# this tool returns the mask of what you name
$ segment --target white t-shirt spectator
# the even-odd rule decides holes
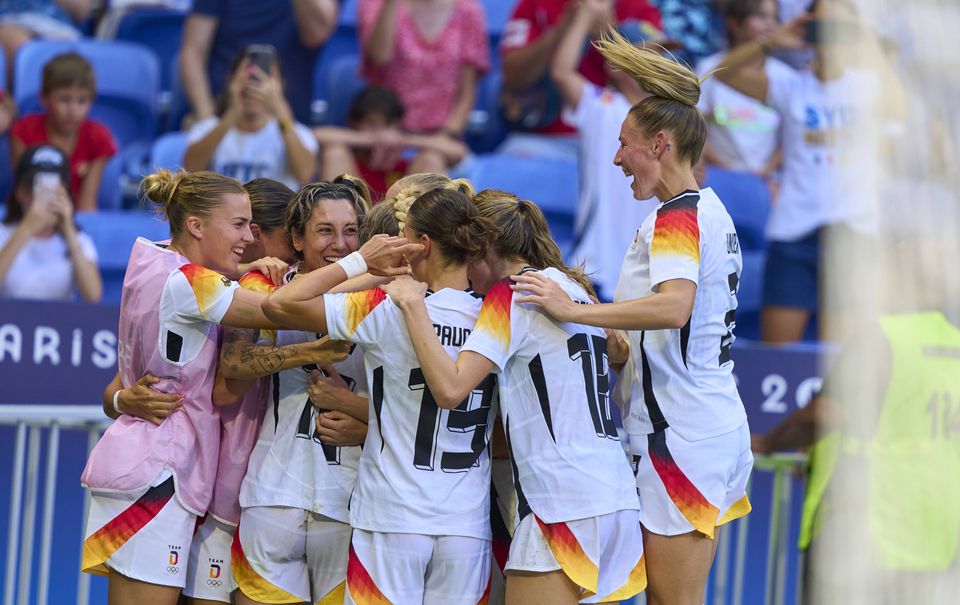
[[[282,134],[276,120],[270,120],[261,130],[254,132],[244,132],[234,128],[227,132],[217,149],[211,161],[210,170],[235,179],[243,183],[256,178],[268,178],[280,181],[295,191],[300,189],[301,185],[290,171]],[[211,117],[200,121],[193,125],[188,134],[188,144],[192,145],[208,134],[217,124],[219,118]],[[294,126],[296,134],[306,149],[315,154],[318,149],[318,142],[308,127],[297,122]]]
[[[47,300],[73,300],[76,290],[72,264],[66,242],[60,234],[44,238],[31,237],[19,251],[0,286],[0,298]],[[84,256],[94,262],[97,262],[97,253],[91,238],[81,231],[77,236],[80,247]],[[0,224],[0,248],[7,244],[17,225]]]
[[[774,241],[798,241],[824,225],[843,224],[857,231],[868,234],[876,230],[871,204],[877,199],[877,184],[869,176],[877,166],[871,161],[876,150],[877,127],[868,123],[874,118],[870,109],[880,90],[876,75],[866,71],[848,69],[840,78],[822,82],[808,69],[789,77],[770,81],[767,103],[781,114],[783,121],[782,129],[783,173],[781,190],[767,227],[767,237]]]
[[[575,109],[564,109],[564,121],[578,129],[580,141],[580,192],[576,219],[574,249],[570,256],[571,264],[584,263],[584,269],[594,283],[600,287],[600,294],[609,299],[616,287],[622,262],[638,226],[659,203],[655,199],[638,201],[633,198],[631,182],[612,161],[618,150],[620,128],[631,107],[626,98],[618,92],[588,82],[584,87],[579,104]]]
[[[701,97],[698,106],[705,116],[708,126],[708,142],[715,152],[724,158],[727,167],[733,170],[758,173],[763,171],[778,147],[781,116],[776,110],[730,87],[714,77],[710,77],[701,85]],[[780,87],[773,83],[795,76],[795,70],[777,59],[770,57],[765,60],[765,71],[772,87]],[[726,53],[718,53],[701,60],[696,72],[701,77],[713,70]]]

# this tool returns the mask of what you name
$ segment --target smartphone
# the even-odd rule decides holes
[[[247,47],[246,52],[248,60],[250,66],[255,66],[267,74],[271,74],[273,68],[277,61],[277,52],[274,46],[266,44],[255,44]]]
[[[57,191],[61,185],[61,179],[60,175],[54,172],[39,172],[34,176],[33,183],[33,193],[35,201],[47,204],[53,204]]]
[[[854,23],[822,19],[814,19],[806,23],[804,35],[804,39],[809,45],[814,45],[826,43],[835,44],[845,44],[854,42],[858,40],[861,33],[859,27]]]

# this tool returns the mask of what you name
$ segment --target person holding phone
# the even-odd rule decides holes
[[[97,254],[92,240],[78,229],[73,220],[73,201],[68,191],[69,165],[66,156],[56,147],[46,145],[27,149],[22,154],[16,168],[13,188],[7,200],[7,213],[0,227],[0,298],[16,298],[50,300],[72,300],[77,291],[85,302],[99,302],[102,296],[102,281],[97,266]]]
[[[183,158],[184,168],[191,171],[210,170],[244,182],[257,178],[269,178],[282,182],[294,190],[311,181],[314,176],[318,143],[309,129],[297,121],[284,95],[280,64],[276,50],[272,45],[250,45],[235,58],[228,89],[223,96],[223,110],[216,116],[202,120],[193,125],[188,135],[189,146]]]

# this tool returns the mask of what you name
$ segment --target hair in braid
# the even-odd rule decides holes
[[[466,179],[450,179],[444,175],[436,173],[418,173],[420,174],[409,175],[398,180],[391,189],[396,188],[396,193],[385,198],[384,202],[392,203],[399,228],[399,234],[402,235],[408,211],[415,200],[420,196],[428,191],[439,189],[459,191],[472,200],[475,194],[475,187]]]

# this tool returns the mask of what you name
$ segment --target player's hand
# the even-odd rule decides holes
[[[609,364],[621,367],[627,363],[630,351],[629,344],[621,335],[618,330],[604,329],[607,336],[607,352]]]
[[[307,392],[311,402],[315,407],[325,410],[340,410],[342,398],[352,393],[346,383],[334,369],[325,367],[323,372],[315,369],[310,375]]]
[[[368,425],[348,415],[338,411],[329,411],[318,414],[316,418],[316,428],[321,440],[325,444],[341,447],[362,445],[366,437]]]
[[[405,258],[409,255],[419,254],[424,248],[420,243],[410,243],[406,238],[393,236],[377,235],[366,242],[359,251],[366,262],[369,273],[379,276],[395,276],[409,274],[411,270]]]
[[[546,312],[559,321],[564,322],[573,321],[578,306],[562,288],[549,278],[538,272],[528,272],[520,275],[510,276],[515,283],[511,285],[511,289],[525,294],[516,299],[516,303],[533,303],[541,306]]]
[[[284,276],[289,269],[289,264],[280,259],[273,257],[263,257],[243,267],[243,273],[254,271],[259,272],[266,276],[276,285],[280,285]]]
[[[130,388],[121,389],[118,401],[118,406],[121,412],[138,417],[158,425],[171,414],[182,407],[183,397],[177,393],[163,393],[150,388],[161,380],[160,378],[147,374],[142,377]]]
[[[395,304],[402,309],[412,304],[415,304],[423,301],[427,288],[427,284],[418,281],[409,276],[401,276],[382,286],[382,288]]]
[[[307,344],[305,348],[308,355],[308,359],[307,363],[320,366],[324,366],[345,360],[349,355],[351,343],[347,341],[336,340],[332,340],[325,336]]]

